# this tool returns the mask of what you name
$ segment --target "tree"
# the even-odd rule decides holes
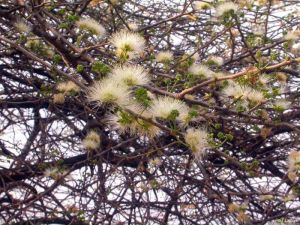
[[[2,224],[226,224],[263,224],[297,222],[299,215],[299,173],[300,167],[299,138],[300,128],[299,87],[300,37],[298,0],[238,0],[232,1],[208,0],[204,1],[180,0],[173,1],[121,0],[29,0],[17,1],[0,1],[0,94],[1,119],[0,148],[0,220]]]

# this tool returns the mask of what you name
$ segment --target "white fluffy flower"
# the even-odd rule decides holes
[[[157,97],[159,98],[153,100],[150,110],[151,114],[155,117],[164,118],[162,119],[167,119],[172,115],[170,114],[176,111],[179,113],[179,114],[177,118],[180,119],[187,114],[188,114],[189,110],[189,107],[183,102],[179,100],[169,97]]]
[[[136,31],[138,30],[138,25],[136,23],[130,22],[132,23],[128,23],[128,27],[131,29],[129,30]]]
[[[113,35],[110,41],[116,48],[116,55],[120,58],[131,59],[136,57],[143,52],[143,51],[145,47],[145,39],[137,33],[132,32],[124,30],[121,30]]]
[[[185,141],[188,145],[194,155],[196,159],[200,159],[204,154],[205,153],[205,149],[208,148],[208,134],[205,130],[192,128],[188,128],[184,136]]]
[[[53,97],[53,103],[58,104],[63,104],[65,101],[65,95],[62,93],[57,93],[59,94],[54,94]]]
[[[100,136],[97,132],[93,131],[90,131],[83,140],[82,143],[84,148],[87,149],[97,149],[100,145]]]
[[[229,97],[232,97],[236,99],[240,99],[247,100],[254,103],[259,104],[257,103],[262,103],[265,99],[262,93],[256,90],[246,86],[242,87],[233,82],[231,82],[228,86],[223,89],[223,94],[224,94]]]
[[[284,36],[284,40],[291,41],[297,41],[299,39],[299,35],[296,35],[298,34],[292,31],[290,31]]]
[[[61,92],[76,92],[80,91],[80,88],[72,81],[68,81],[66,82],[62,82],[57,84],[57,90]]]
[[[193,8],[198,11],[204,10],[210,8],[211,5],[209,3],[200,1],[196,1],[194,2],[193,3]]]
[[[114,80],[110,78],[107,78],[100,81],[98,81],[90,88],[89,93],[89,97],[91,101],[95,101],[99,103],[100,104],[106,104],[104,103],[112,104],[116,104],[120,106],[123,106],[128,104],[130,97],[130,93],[126,86],[122,84],[118,83]]]
[[[189,73],[190,73],[196,76],[203,76],[207,78],[209,78],[213,76],[214,72],[207,67],[208,66],[198,64],[194,64],[188,69]]]
[[[268,76],[265,75],[267,74],[263,74],[259,77],[259,81],[263,86],[264,84],[264,86],[268,84],[271,80]]]
[[[225,2],[218,5],[218,7],[216,9],[216,14],[217,16],[221,16],[228,12],[233,11],[234,13],[237,12],[238,8],[238,5],[234,4],[236,3],[230,2]]]
[[[67,173],[67,171],[58,169],[57,167],[49,167],[51,168],[47,168],[44,172],[44,176],[53,178],[54,179],[58,179],[66,175]]]
[[[152,138],[160,134],[160,129],[151,123],[142,119],[138,118],[136,118],[128,112],[124,111],[118,111],[116,114],[112,114],[107,117],[106,120],[113,130],[116,130],[121,133],[129,133],[132,135],[144,136],[145,137]],[[147,112],[142,110],[143,109],[137,106],[133,106],[135,107],[129,107],[131,111],[146,118],[150,117],[149,116]]]
[[[284,99],[279,99],[274,102],[274,106],[278,107],[284,110],[288,109],[289,107],[290,109],[291,104],[292,103]]]
[[[18,20],[14,25],[17,30],[18,31],[22,33],[29,33],[31,32],[31,28],[28,24],[21,20]]]
[[[83,18],[76,22],[76,25],[82,30],[86,30],[92,33],[93,34],[100,36],[103,36],[105,33],[106,32],[104,27],[95,20],[90,18]]]
[[[170,51],[162,51],[158,53],[155,57],[155,58],[157,62],[161,62],[163,63],[172,61],[174,57],[173,58],[173,53]]]
[[[224,88],[222,92],[223,92],[224,95],[228,97],[232,97],[236,99],[240,98],[244,96],[245,96],[246,93],[245,92],[241,86],[236,84],[237,83],[231,82],[229,85]]]
[[[115,130],[119,132],[119,133],[123,133],[130,132],[130,128],[133,127],[134,121],[135,119],[127,112],[122,111],[118,111],[118,112],[114,114],[110,114],[106,117],[105,122],[109,125],[112,130]]]
[[[274,197],[275,196],[268,194],[264,194],[266,195],[261,195],[259,196],[259,200],[262,201],[272,200]]]
[[[292,150],[294,151],[291,151],[288,157],[288,167],[289,171],[295,171],[300,170],[300,152],[298,151]]]
[[[151,123],[142,119],[137,119],[135,123],[133,128],[132,128],[134,133],[139,136],[144,136],[149,138],[153,138],[159,135],[161,131],[160,128],[159,128]]]
[[[134,65],[127,65],[125,66],[121,66],[115,67],[112,71],[110,75],[112,79],[113,79],[118,83],[124,84],[128,86],[143,85],[147,84],[149,81],[149,76],[142,66]]]
[[[256,104],[257,104],[261,103],[265,101],[265,98],[261,92],[251,88],[245,88],[245,91],[247,100]]]
[[[208,60],[210,62],[217,65],[218,66],[222,66],[224,62],[224,59],[222,57],[214,56],[210,56]]]

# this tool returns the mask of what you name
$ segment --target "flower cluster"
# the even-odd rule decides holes
[[[101,142],[100,136],[97,132],[93,131],[90,131],[83,140],[82,143],[84,148],[90,150],[97,149],[100,145],[100,140]]]
[[[23,33],[30,33],[31,31],[31,26],[28,25],[28,24],[21,20],[18,20],[14,25],[18,32]]]
[[[191,150],[194,155],[195,159],[201,159],[204,154],[205,154],[205,150],[209,147],[208,142],[208,132],[202,129],[188,128],[184,136],[185,141]]]
[[[80,89],[77,84],[76,84],[72,81],[68,81],[66,82],[62,82],[57,84],[57,90],[64,93],[77,92],[81,91],[80,90]]]
[[[198,11],[209,9],[211,6],[209,3],[200,1],[197,1],[193,2],[193,8]]]
[[[106,31],[105,32],[105,28],[95,20],[90,18],[82,18],[76,22],[76,26],[77,25],[79,29],[89,31],[91,33],[100,37],[104,36]]]
[[[125,30],[121,30],[113,35],[110,41],[116,49],[116,56],[125,61],[129,59],[132,59],[138,57],[143,51],[145,47],[145,40],[143,37],[136,33]]]
[[[170,51],[162,51],[158,53],[155,57],[156,61],[159,62],[163,63],[167,63],[173,60],[174,57],[172,52]]]
[[[183,102],[179,100],[169,97],[159,97],[155,99],[154,99],[151,106],[150,111],[154,118],[155,117],[166,119],[174,120],[177,118],[182,121],[183,119],[187,115],[189,111],[189,107]]]
[[[234,4],[236,3],[230,2],[224,2],[217,6],[216,11],[216,15],[219,16],[219,17],[224,15],[229,12],[233,12],[236,13],[238,9],[238,5]]]
[[[223,89],[223,94],[228,97],[232,97],[235,99],[247,100],[252,103],[257,104],[263,103],[265,100],[265,98],[263,94],[259,91],[254,89],[247,86],[241,86],[233,82],[231,82],[228,86]]]

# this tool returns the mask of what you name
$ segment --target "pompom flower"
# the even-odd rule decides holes
[[[83,18],[76,22],[76,24],[80,30],[86,30],[98,36],[103,36],[105,33],[106,32],[104,27],[95,20],[90,18]]]
[[[211,6],[209,3],[200,1],[197,1],[193,2],[193,8],[198,11],[209,9]]]
[[[241,86],[236,84],[237,83],[231,82],[230,84],[223,89],[223,91],[222,91],[225,96],[229,97],[233,97],[235,99],[241,98],[241,97],[245,96],[246,93],[245,92]]]
[[[110,78],[107,78],[102,80],[98,81],[90,88],[89,93],[89,99],[96,102],[100,104],[115,104],[121,106],[127,105],[130,99],[130,93],[126,86],[122,84],[118,83],[114,80]]]
[[[63,104],[65,101],[65,95],[62,93],[57,93],[59,94],[54,94],[53,97],[53,103],[58,104]]]
[[[257,104],[261,103],[265,101],[265,98],[261,92],[251,88],[245,88],[245,96],[247,99],[249,101],[253,103]]]
[[[80,89],[77,84],[76,84],[72,81],[66,81],[68,82],[64,82],[58,83],[57,88],[58,91],[63,92],[79,92],[80,90]]]
[[[210,56],[208,60],[209,63],[214,64],[218,66],[222,66],[224,63],[224,59],[222,57],[214,56]]]
[[[214,72],[207,67],[208,66],[197,64],[193,64],[190,68],[189,66],[188,72],[196,76],[202,76],[206,78],[209,78],[213,76]]]
[[[49,167],[51,168],[47,168],[44,172],[44,176],[46,177],[50,177],[54,179],[59,179],[64,176],[68,173],[68,171],[60,169],[56,167]]]
[[[225,2],[218,5],[218,7],[216,9],[216,14],[218,17],[222,16],[227,13],[230,12],[235,12],[233,13],[237,12],[238,8],[238,5],[234,4],[236,3],[230,2]]]
[[[173,53],[170,51],[162,51],[160,52],[155,56],[155,60],[158,62],[164,63],[172,61],[174,57],[173,58]]]
[[[93,131],[90,131],[83,140],[82,143],[84,148],[87,149],[94,150],[92,149],[97,149],[100,145],[100,140],[101,142],[100,136],[97,132]]]
[[[133,31],[137,31],[138,29],[138,25],[135,23],[133,22],[128,24],[129,29]]]
[[[298,151],[292,150],[294,151],[291,151],[288,157],[288,167],[289,171],[296,171],[300,170],[300,152]]]
[[[300,37],[299,35],[296,35],[298,34],[292,31],[290,31],[284,36],[284,40],[291,41],[297,41]]]
[[[149,83],[149,76],[147,72],[145,71],[143,67],[136,65],[127,65],[125,66],[120,67],[122,66],[115,67],[112,71],[110,75],[112,79],[119,83],[129,86],[142,85]]]
[[[112,114],[108,116],[106,120],[113,130],[116,130],[121,133],[129,133],[132,135],[145,136],[143,137],[153,138],[158,135],[159,135],[160,131],[160,129],[151,123],[142,119],[138,118],[135,117],[128,112],[126,111],[119,111],[115,114]],[[146,118],[149,118],[149,113],[141,108],[137,106],[133,106],[135,107],[130,107],[130,110],[137,114],[142,116]]]
[[[137,33],[132,32],[125,30],[121,30],[113,35],[110,41],[116,48],[116,54],[119,58],[124,59],[131,59],[136,57],[143,52],[143,51],[145,47],[145,39]]]
[[[230,85],[223,89],[224,96],[225,95],[229,97],[233,97],[235,99],[239,99],[247,100],[253,103],[257,104],[262,103],[265,99],[262,93],[261,92],[246,86],[242,87],[241,86],[236,84],[233,82],[231,82]]]
[[[151,113],[153,117],[156,117],[166,119],[181,119],[188,114],[189,111],[189,107],[183,102],[179,100],[169,97],[157,97],[159,98],[153,100],[150,110]]]
[[[30,33],[31,31],[31,26],[28,25],[28,24],[21,20],[18,20],[14,25],[18,32],[23,33]]]
[[[185,141],[188,145],[194,155],[196,159],[200,159],[204,154],[207,147],[208,149],[208,134],[205,130],[192,128],[188,128],[184,136],[184,139]]]
[[[275,100],[274,105],[275,107],[280,109],[284,111],[285,110],[289,109],[291,105],[291,102],[288,101],[284,99],[277,99],[279,100]]]

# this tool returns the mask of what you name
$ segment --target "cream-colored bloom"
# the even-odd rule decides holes
[[[63,104],[65,101],[65,95],[62,93],[57,93],[59,94],[54,94],[53,97],[53,103],[58,104]]]
[[[79,92],[80,90],[80,89],[77,84],[76,84],[72,81],[68,81],[66,82],[62,82],[57,84],[57,90],[61,92]]]
[[[156,61],[159,62],[164,63],[172,61],[174,57],[173,58],[173,53],[170,51],[162,51],[158,53],[155,57]]]
[[[265,101],[265,99],[262,93],[261,92],[251,88],[245,88],[246,96],[247,100],[249,100],[249,101],[254,103],[257,104],[261,103]]]
[[[235,203],[230,203],[228,206],[228,212],[232,213],[237,212],[240,210],[241,206]]]
[[[195,61],[194,62],[199,60],[200,58],[199,54],[197,52],[193,54],[191,58]]]
[[[201,158],[205,153],[205,151],[208,147],[208,133],[204,130],[202,129],[188,128],[184,136],[185,141],[188,145],[194,155],[196,159],[201,159]]]
[[[297,196],[293,194],[290,194],[288,195],[282,198],[284,199],[281,199],[285,202],[288,202],[293,200],[297,198]]]
[[[104,27],[95,20],[90,18],[83,18],[76,22],[76,25],[82,30],[86,30],[98,36],[103,36],[105,33],[106,32]]]
[[[44,172],[44,176],[46,177],[50,177],[54,179],[59,179],[67,174],[68,172],[64,170],[61,170],[56,167],[49,167],[51,168],[47,168]]]
[[[110,114],[106,117],[105,122],[109,125],[112,130],[115,130],[119,132],[119,133],[123,133],[130,132],[132,135],[132,131],[129,129],[132,128],[135,121],[135,118],[131,116],[128,112],[120,111],[116,112],[118,113]]]
[[[211,6],[209,3],[200,1],[196,1],[194,2],[193,3],[193,8],[198,11],[204,10],[210,8]]]
[[[110,125],[113,130],[116,130],[121,133],[129,133],[132,135],[136,135],[150,138],[154,138],[154,137],[159,135],[160,133],[160,129],[151,123],[140,118],[137,118],[129,113],[130,112],[123,111],[119,111],[115,114],[110,114],[106,119],[107,123]],[[146,118],[150,117],[149,116],[147,112],[142,110],[142,108],[138,107],[130,107],[131,109],[130,110],[135,113]],[[133,109],[136,108],[136,110]]]
[[[21,20],[18,20],[14,25],[18,32],[23,33],[30,33],[31,31],[31,26],[28,25],[28,24]]]
[[[239,85],[233,82],[232,81],[229,85],[224,88],[222,92],[223,92],[224,95],[228,97],[232,97],[236,99],[241,98],[246,94],[242,87]]]
[[[291,151],[288,157],[288,170],[291,171],[296,171],[300,170],[300,152],[298,151],[292,150],[294,151]]]
[[[177,119],[179,119],[184,115],[188,114],[189,110],[189,107],[183,102],[179,100],[169,97],[157,97],[159,98],[153,100],[152,103],[150,110],[150,111],[153,116],[153,117],[157,117],[165,119],[169,119],[172,113],[176,111],[177,111],[179,115],[178,115]]]
[[[90,150],[97,149],[100,145],[100,140],[101,142],[100,136],[97,132],[93,131],[90,131],[83,140],[82,143],[84,148],[87,149],[92,149]]]
[[[58,170],[57,168],[47,168],[44,172],[44,176],[49,177],[53,177],[55,175],[57,175],[55,174],[59,171]]]
[[[216,10],[216,14],[217,16],[221,16],[228,12],[233,11],[235,13],[236,13],[238,9],[238,5],[234,4],[236,3],[230,2],[224,2],[217,6]]]
[[[110,41],[116,48],[116,55],[120,58],[131,59],[136,57],[144,51],[145,45],[145,39],[137,33],[132,32],[125,30],[121,30],[113,35]]]
[[[276,107],[278,107],[284,110],[288,109],[289,107],[290,109],[291,104],[292,103],[284,99],[277,99],[279,100],[275,100],[274,105]]]
[[[214,72],[207,67],[208,66],[197,64],[193,64],[188,70],[188,72],[196,76],[202,76],[206,78],[210,78],[213,77]]]
[[[157,167],[161,165],[162,163],[161,159],[157,157],[152,159],[149,161],[149,164],[154,167]]]
[[[132,22],[130,23],[128,23],[128,27],[131,29],[129,30],[136,31],[138,30],[138,25],[136,23]]]
[[[130,98],[130,92],[124,84],[117,83],[114,79],[109,78],[105,78],[105,79],[95,82],[93,86],[90,88],[89,93],[89,97],[91,101],[95,101],[101,105],[106,103],[111,104],[116,104],[120,106],[123,106],[129,104]]]
[[[235,99],[240,99],[247,100],[253,103],[257,104],[261,103],[265,101],[265,99],[262,93],[261,92],[246,86],[241,87],[241,86],[233,82],[229,82],[231,83],[226,87],[223,89],[223,93],[225,96],[232,97]]]
[[[298,34],[292,31],[290,31],[284,36],[284,40],[291,41],[296,41],[300,38],[299,35],[296,35]]]
[[[275,197],[274,196],[269,194],[264,194],[266,195],[260,195],[259,197],[260,201],[264,201],[271,200]]]
[[[110,77],[118,83],[119,83],[123,84],[127,86],[144,85],[150,82],[149,77],[147,71],[145,71],[143,67],[138,65],[127,65],[125,66],[118,66],[114,68],[113,69],[110,75]]]
[[[268,84],[271,80],[268,76],[265,75],[267,74],[263,74],[259,77],[259,81],[263,86],[264,84],[264,86]]]
[[[150,138],[150,139],[155,137],[159,135],[161,132],[160,128],[159,128],[151,123],[142,119],[137,119],[132,129],[135,134],[139,136],[144,136]]]
[[[210,56],[208,60],[210,62],[217,65],[218,66],[222,66],[224,63],[224,59],[222,57],[214,56]]]

